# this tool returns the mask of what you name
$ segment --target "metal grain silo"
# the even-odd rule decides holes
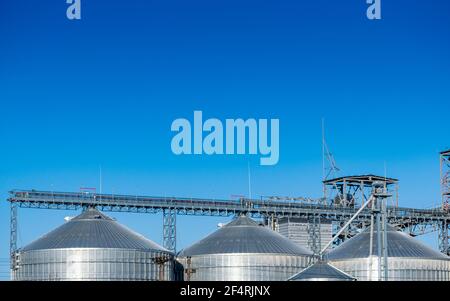
[[[281,235],[265,227],[261,226],[253,220],[245,216],[240,216],[230,223],[224,226],[202,240],[184,250],[179,254],[178,259],[183,265],[185,270],[184,279],[188,281],[284,281],[298,271],[308,266],[312,256],[311,252],[295,244]]]
[[[112,219],[93,208],[89,208],[80,215],[72,219],[44,236],[21,249],[18,254],[13,272],[13,279],[21,281],[44,281],[75,280],[90,281],[94,280],[109,281],[168,281],[173,279],[174,255],[164,248],[121,225]]]
[[[305,269],[298,274],[290,278],[289,281],[349,281],[356,281],[356,278],[340,270],[328,263],[323,261],[319,261]]]
[[[398,231],[391,226],[387,226],[387,235],[388,281],[446,281],[450,280],[450,257],[432,249],[406,234]],[[354,276],[360,281],[377,281],[379,278],[377,249],[378,249],[377,238],[377,232],[375,228],[372,243],[372,256],[370,256],[371,235],[369,228],[343,244],[334,250],[330,251],[327,255],[328,260],[336,267]]]

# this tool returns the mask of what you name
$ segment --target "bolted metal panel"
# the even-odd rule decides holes
[[[389,258],[388,264],[389,274],[388,281],[450,281],[450,262],[443,260],[407,258],[394,257],[396,258]],[[352,275],[358,279],[358,281],[376,281],[380,278],[378,268],[378,256],[373,256],[369,258],[352,259],[340,261],[332,261],[333,265],[343,271]]]
[[[178,259],[185,268],[185,278],[194,281],[284,281],[297,272],[309,265],[313,253],[297,245],[281,235],[259,224],[248,217],[241,216],[192,246],[180,252]]]
[[[178,258],[179,261],[185,268],[185,274],[184,279],[188,281],[285,281],[294,274],[308,266],[310,262],[310,257],[306,256],[277,254],[251,253],[240,253],[230,254],[210,254]],[[189,269],[189,274],[186,273],[187,266]]]
[[[356,278],[338,269],[330,264],[325,262],[320,261],[310,266],[298,274],[289,279],[289,281],[356,281]]]
[[[168,281],[174,279],[174,254],[139,234],[119,224],[112,219],[93,208],[88,208],[83,213],[20,250],[17,256],[17,264],[12,276],[14,280],[35,281],[80,280],[85,281],[102,280],[125,281],[129,280],[136,281]]]
[[[320,251],[332,237],[333,227],[332,223],[327,220],[321,220],[320,217],[316,216],[309,220],[305,219],[291,218],[284,218],[279,220],[279,228],[278,232],[300,246],[313,251]]]
[[[158,251],[154,251],[118,249],[84,248],[72,248],[66,249],[33,250],[19,253],[19,257],[20,263],[18,269],[14,273],[14,280],[19,281],[172,281],[174,264],[173,255]],[[165,258],[167,260],[159,260]]]
[[[232,254],[249,253],[286,254],[307,256],[311,256],[312,252],[302,247],[297,245],[285,237],[278,233],[260,225],[253,220],[247,217],[241,216],[205,238],[191,246],[181,251],[179,256],[186,257],[197,255],[214,254]]]
[[[384,263],[385,269],[389,271],[387,280],[392,281],[431,281],[450,280],[450,257],[434,250],[404,233],[398,232],[391,226],[387,226],[387,234],[386,239],[388,243],[386,248],[388,260]],[[349,274],[354,276],[360,281],[375,281],[383,278],[382,272],[379,268],[379,260],[384,260],[379,254],[378,241],[376,238],[378,230],[374,228],[374,233],[372,243],[370,237],[370,230],[367,229],[335,249],[326,254],[327,259],[336,267]],[[372,252],[369,250],[372,245]]]
[[[24,247],[21,251],[26,251],[48,249],[73,248],[109,248],[147,250],[156,250],[166,252],[170,252],[152,241],[120,224],[95,209],[89,208],[78,216],[47,234]]]
[[[449,257],[429,247],[417,240],[402,232],[396,231],[394,227],[387,225],[387,238],[388,242],[387,249],[388,258],[396,257],[437,259],[442,260],[449,260]],[[344,243],[339,247],[327,253],[326,257],[330,260],[337,260],[359,258],[367,258],[371,254],[378,255],[378,240],[375,238],[378,232],[376,228],[374,230],[374,238],[372,242],[372,252],[370,252],[370,228],[367,228],[366,230]]]

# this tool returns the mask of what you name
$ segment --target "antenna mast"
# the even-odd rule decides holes
[[[100,184],[99,182],[100,190],[100,194],[102,194],[102,183],[103,185],[102,180],[102,167],[100,164],[99,169],[99,178],[100,182],[99,180]]]
[[[323,177],[323,181],[329,180],[330,176],[335,177],[336,175],[340,170],[337,166],[337,165],[334,158],[327,145],[325,135],[325,122],[323,118],[322,121],[322,149]],[[328,167],[327,165],[328,162]]]
[[[252,197],[251,184],[251,178],[250,165],[250,161],[248,161],[248,188],[249,198],[251,201]]]

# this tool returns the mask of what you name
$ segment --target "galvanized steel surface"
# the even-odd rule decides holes
[[[388,226],[387,236],[388,244],[387,253],[389,257],[394,257],[417,258],[426,259],[449,260],[449,257],[427,246],[419,241],[404,233],[397,231],[392,226]],[[367,228],[366,230],[346,242],[337,248],[331,251],[327,255],[328,260],[337,260],[357,258],[364,258],[370,256],[370,228]],[[378,244],[376,237],[377,230],[374,229],[373,245],[372,254],[377,254]]]
[[[209,254],[201,256],[194,256],[190,258],[179,258],[180,263],[182,264],[185,270],[184,280],[187,281],[285,281],[297,272],[303,269],[309,265],[311,259],[307,256],[271,254]],[[195,271],[189,277],[186,273],[187,270]]]
[[[404,233],[396,231],[393,227],[389,227],[387,232],[388,276],[388,281],[446,281],[450,280],[450,257],[434,250]],[[377,230],[374,231],[372,256],[370,256],[370,228],[366,230],[343,244],[343,245],[328,253],[327,257],[332,265],[355,277],[360,281],[375,281],[379,280],[377,248]]]
[[[109,217],[94,209],[90,208],[78,216],[47,234],[26,246],[21,250],[24,252],[33,250],[52,249],[75,248],[109,248],[124,249],[147,250],[156,250],[164,252],[170,252],[148,239],[118,223]]]
[[[91,281],[95,280],[110,281],[141,281],[164,280],[168,281],[173,280],[174,255],[155,243],[128,229],[95,209],[88,209],[80,215],[39,239],[33,242],[18,252],[16,267],[13,271],[13,279],[30,281],[39,280],[47,281],[70,280],[76,280]]]
[[[391,257],[393,258],[388,258],[388,281],[450,281],[450,261],[410,258]],[[350,260],[334,261],[330,261],[334,266],[352,275],[358,279],[358,281],[379,281],[378,266],[378,257],[373,256],[370,258],[363,258]]]
[[[185,257],[198,255],[215,254],[240,254],[244,253],[265,254],[285,254],[307,256],[312,255],[312,252],[296,244],[280,234],[260,225],[255,221],[245,216],[241,216],[200,241],[182,251],[178,256]]]
[[[320,261],[310,266],[293,277],[288,280],[290,281],[356,281],[356,278],[348,274],[325,262]]]
[[[181,252],[178,257],[185,270],[191,272],[188,276],[185,272],[185,280],[196,281],[284,281],[297,272],[309,265],[312,256],[311,252],[295,244],[281,235],[260,225],[248,217],[241,216],[199,242]]]
[[[61,249],[35,250],[22,253],[19,254],[20,263],[18,269],[13,272],[14,280],[23,281],[162,281],[160,280],[169,281],[173,280],[173,258],[164,253],[148,251],[131,250],[121,249],[93,249],[82,248],[78,249]],[[158,258],[164,258],[165,256],[168,261],[162,264],[158,264],[154,261]]]

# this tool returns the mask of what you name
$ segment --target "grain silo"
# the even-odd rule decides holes
[[[450,280],[450,257],[436,251],[404,233],[397,231],[393,226],[387,226],[387,233],[388,281],[446,281]],[[333,265],[341,270],[354,276],[360,281],[375,281],[379,280],[379,259],[377,251],[378,247],[377,238],[377,232],[375,228],[371,239],[370,227],[364,231],[346,242],[339,247],[329,252],[326,257]],[[370,251],[371,240],[373,248],[371,254]]]
[[[164,248],[121,225],[112,219],[93,208],[89,208],[81,214],[30,244],[19,250],[15,269],[13,271],[13,279],[21,281],[55,281],[72,280],[90,281],[94,280],[109,281],[166,281],[173,280],[174,255]]]
[[[178,259],[183,265],[185,270],[184,279],[188,281],[284,281],[297,272],[308,266],[312,256],[311,252],[297,245],[281,235],[259,224],[255,221],[245,216],[240,216],[231,222],[200,241],[180,252]]]
[[[305,269],[296,275],[290,278],[289,281],[332,281],[336,282],[349,281],[356,281],[356,278],[340,270],[328,263],[323,261],[319,261]]]

